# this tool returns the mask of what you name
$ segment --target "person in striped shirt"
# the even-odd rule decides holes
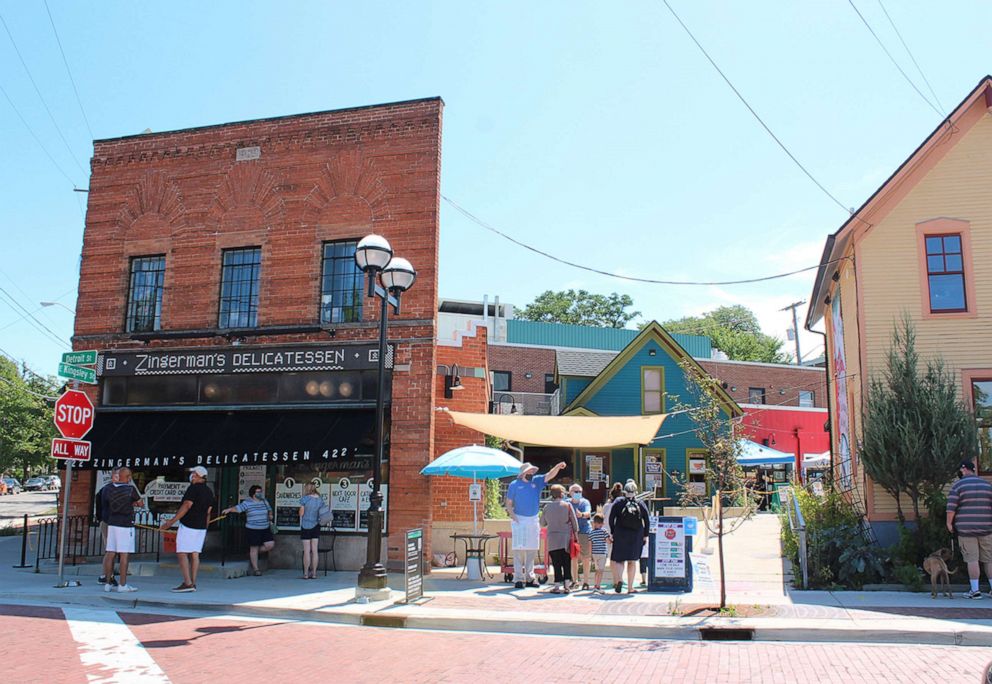
[[[259,577],[262,573],[258,566],[259,551],[269,552],[276,545],[271,529],[271,522],[273,515],[272,509],[265,497],[261,485],[252,485],[249,490],[249,497],[238,504],[222,511],[223,515],[237,512],[246,514],[245,529],[246,540],[249,546],[249,557],[251,568],[251,573]]]
[[[607,541],[609,534],[604,525],[605,520],[603,515],[599,514],[594,514],[592,518],[592,528],[589,534],[591,553],[596,569],[594,591],[598,592],[601,591],[601,583],[605,568],[608,550],[607,549]]]
[[[964,461],[959,465],[961,477],[951,488],[948,495],[946,511],[946,525],[951,534],[957,533],[963,559],[967,564],[970,582],[970,591],[964,594],[965,598],[980,599],[984,596],[979,590],[980,564],[984,564],[987,578],[992,591],[992,484],[977,476],[973,461]]]

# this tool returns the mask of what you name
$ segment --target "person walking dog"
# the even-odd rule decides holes
[[[992,485],[977,476],[974,462],[965,460],[959,466],[960,479],[953,484],[948,494],[946,510],[946,526],[952,535],[957,533],[962,555],[968,569],[970,588],[963,596],[970,599],[980,599],[984,596],[979,589],[981,568],[980,563],[984,565],[992,597]]]
[[[160,529],[165,530],[174,525],[179,524],[176,544],[177,556],[183,579],[183,583],[171,590],[175,592],[194,592],[198,589],[196,583],[199,566],[199,556],[202,550],[214,503],[214,495],[206,483],[207,469],[201,466],[196,466],[190,470],[190,484],[185,493],[179,509],[174,517],[165,521],[160,525]]]

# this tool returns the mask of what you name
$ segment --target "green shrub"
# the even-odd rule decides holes
[[[915,566],[902,563],[898,563],[894,566],[893,573],[893,578],[911,591],[918,592],[923,591],[925,586],[919,569]]]

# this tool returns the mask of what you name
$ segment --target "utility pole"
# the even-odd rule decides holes
[[[807,302],[804,300],[792,303],[779,311],[785,311],[792,310],[793,326],[793,334],[795,346],[796,364],[801,366],[802,358],[800,351],[800,344],[798,328],[797,308]]]

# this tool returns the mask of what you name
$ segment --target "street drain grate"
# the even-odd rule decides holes
[[[402,616],[395,616],[376,614],[365,614],[361,616],[362,625],[375,627],[401,628],[405,627],[406,619]]]
[[[751,641],[754,637],[754,630],[747,628],[702,628],[699,630],[702,641]]]

